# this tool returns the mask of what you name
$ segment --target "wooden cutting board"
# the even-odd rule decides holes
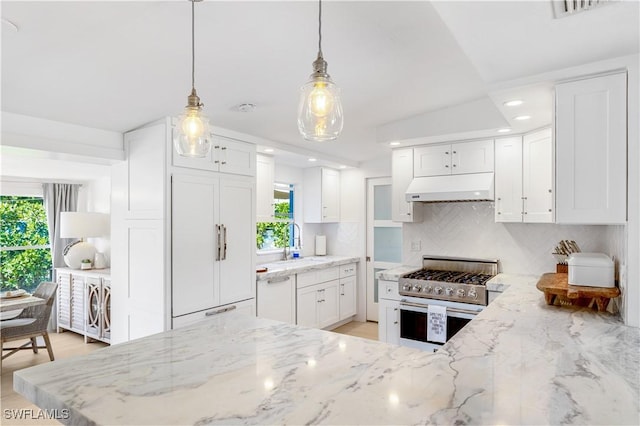
[[[620,291],[617,287],[609,288],[568,285],[568,273],[545,273],[541,277],[536,286],[540,291],[544,292],[545,302],[551,306],[555,303],[557,296],[568,299],[569,303],[560,303],[582,306],[591,306],[595,303],[599,312],[605,311],[610,299],[620,295]]]

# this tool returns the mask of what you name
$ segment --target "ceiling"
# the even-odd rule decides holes
[[[502,83],[554,70],[639,52],[638,1],[619,2],[563,19],[554,19],[550,1],[435,1],[324,1],[323,6],[323,51],[333,80],[341,87],[345,119],[344,131],[338,141],[321,143],[304,142],[297,132],[296,119],[299,87],[307,80],[317,50],[317,3],[313,1],[206,1],[196,4],[196,87],[212,124],[272,140],[281,152],[290,147],[307,166],[305,150],[351,165],[381,157],[389,151],[388,141],[378,136],[379,130],[412,117],[417,120],[489,97],[506,124],[521,132],[551,123],[551,84],[546,81],[534,86],[493,90]],[[2,22],[2,110],[10,112],[113,131],[124,132],[163,116],[180,114],[190,90],[190,3],[183,1],[2,2],[2,18],[16,24],[18,31]],[[530,96],[518,110],[506,110],[502,103],[513,96]],[[233,108],[242,103],[256,104],[254,112],[238,112]],[[533,115],[528,123],[513,122],[513,116],[523,113]],[[431,141],[446,140],[447,134],[424,135]],[[497,130],[478,128],[477,135]],[[446,131],[456,135],[455,127]]]

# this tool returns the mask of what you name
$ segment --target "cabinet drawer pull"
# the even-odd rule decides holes
[[[231,306],[216,310],[207,312],[206,311],[205,316],[212,316],[227,312],[236,309],[236,307],[237,306],[233,305]]]

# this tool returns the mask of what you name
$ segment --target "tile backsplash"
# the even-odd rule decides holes
[[[492,202],[462,202],[458,203],[423,203],[416,207],[422,210],[423,222],[403,225],[403,264],[421,265],[423,254],[481,258],[499,258],[501,272],[520,274],[538,274],[555,271],[555,260],[551,254],[557,242],[564,239],[575,240],[584,252],[602,252],[620,259],[624,259],[624,226],[587,225],[526,224],[518,223],[494,223],[494,206]],[[420,251],[412,251],[412,243],[420,241]]]

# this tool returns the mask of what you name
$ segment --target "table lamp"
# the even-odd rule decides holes
[[[89,212],[60,212],[60,238],[78,238],[80,239],[67,245],[63,250],[64,260],[68,267],[74,269],[81,269],[82,264],[82,260],[88,259],[93,262],[96,250],[92,243],[85,242],[83,238],[94,237],[100,237],[109,235],[109,214]]]

